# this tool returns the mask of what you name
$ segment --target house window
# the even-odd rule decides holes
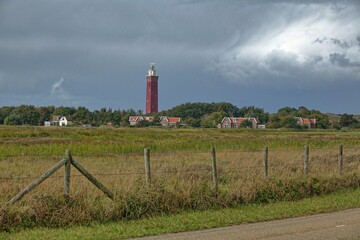
[[[229,125],[227,124],[224,125],[225,128],[229,128]]]

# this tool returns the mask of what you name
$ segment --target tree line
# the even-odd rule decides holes
[[[75,125],[80,125],[84,124],[88,125],[99,126],[104,125],[110,122],[115,125],[120,126],[127,126],[129,117],[141,113],[140,111],[136,112],[134,109],[124,110],[113,110],[110,108],[102,108],[98,110],[91,111],[87,108],[82,106],[76,108],[74,107],[66,107],[62,106],[58,107],[52,106],[47,106],[37,107],[30,105],[23,105],[15,107],[0,107],[0,124],[9,125],[32,125],[36,126],[43,125],[45,121],[50,121],[53,116],[70,116]]]
[[[220,121],[225,117],[253,117],[259,119],[261,124],[266,124],[266,128],[302,128],[296,122],[295,117],[312,118],[316,118],[317,128],[324,129],[334,128],[339,129],[346,127],[351,128],[360,128],[360,123],[356,116],[349,114],[326,114],[316,110],[310,110],[303,106],[298,108],[288,107],[281,108],[275,113],[269,113],[264,111],[264,109],[253,106],[238,107],[230,103],[223,102],[217,103],[199,103],[185,103],[155,114],[150,114],[157,119],[161,116],[181,117],[183,125],[192,127],[215,128]],[[75,125],[87,124],[88,125],[99,126],[111,123],[115,126],[129,126],[129,117],[133,115],[144,115],[141,110],[127,109],[129,110],[113,110],[110,108],[102,108],[98,110],[91,111],[85,107],[46,106],[38,107],[31,105],[22,105],[18,106],[6,106],[0,108],[0,124],[9,125],[32,125],[36,126],[43,125],[45,121],[51,120],[53,116],[71,116]],[[157,123],[150,124],[148,122],[137,125],[145,127],[151,125],[156,125]],[[249,127],[246,120],[241,127]]]

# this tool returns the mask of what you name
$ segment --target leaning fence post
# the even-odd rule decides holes
[[[103,185],[91,174],[79,163],[74,159],[71,156],[71,162],[74,167],[81,173],[92,183],[105,194],[111,199],[114,200],[114,196],[112,192],[109,190]]]
[[[304,176],[307,176],[308,172],[309,155],[309,148],[306,144],[305,146],[304,151]]]
[[[264,149],[264,175],[265,179],[268,179],[268,149],[267,145]]]
[[[70,189],[70,180],[71,162],[71,150],[67,149],[65,155],[66,162],[65,165],[64,182],[64,193],[67,197],[69,195]]]
[[[144,154],[145,170],[145,176],[146,184],[149,185],[151,184],[150,171],[150,150],[149,148],[145,148],[144,150]]]
[[[216,154],[215,149],[213,146],[211,149],[212,165],[213,182],[214,187],[214,191],[217,192],[218,190],[218,182],[217,173],[216,158]]]
[[[339,145],[338,156],[338,169],[339,175],[342,175],[343,161],[343,145]]]

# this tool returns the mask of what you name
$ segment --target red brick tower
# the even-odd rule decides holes
[[[148,72],[148,75],[146,75],[146,113],[157,113],[158,111],[158,77],[156,74],[155,66],[154,64],[150,64],[150,68]]]

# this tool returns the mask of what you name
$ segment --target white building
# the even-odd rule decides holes
[[[59,122],[59,126],[71,126],[72,124],[72,118],[70,117],[66,117],[64,116],[60,118]]]

